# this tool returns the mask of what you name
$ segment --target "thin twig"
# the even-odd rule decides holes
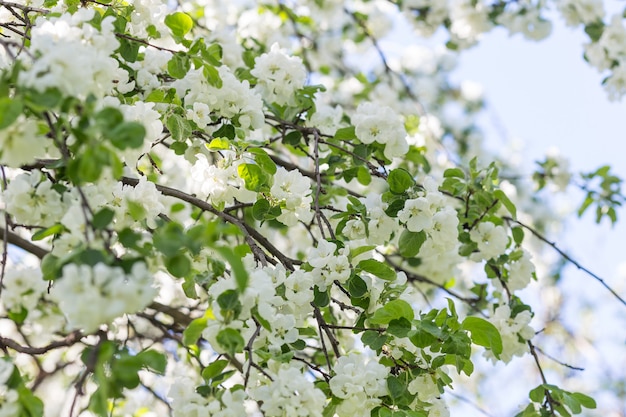
[[[520,221],[507,216],[502,218],[509,222],[514,222],[530,232],[540,240],[553,248],[564,259],[573,265],[578,269],[584,272],[599,282],[603,286],[617,299],[626,307],[626,300],[621,296],[599,276],[583,266],[557,246],[555,242],[552,242],[532,227]]]
[[[81,331],[74,331],[61,340],[55,341],[43,347],[39,347],[23,346],[9,338],[0,337],[0,349],[8,348],[12,349],[20,353],[24,353],[30,355],[40,355],[48,352],[52,350],[73,345],[82,339],[83,335]]]
[[[548,354],[540,348],[536,346],[535,345],[535,350],[540,353],[544,356],[560,365],[573,370],[578,371],[584,371],[584,368],[580,367],[576,367],[568,364],[559,360],[552,356]]]

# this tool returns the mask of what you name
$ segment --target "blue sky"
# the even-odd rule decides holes
[[[609,102],[601,84],[602,76],[582,59],[582,45],[586,37],[581,31],[566,28],[557,20],[552,36],[542,42],[528,42],[520,36],[509,37],[504,30],[496,30],[486,35],[480,45],[461,54],[457,78],[477,81],[484,86],[489,109],[481,121],[487,133],[489,146],[496,149],[504,145],[501,131],[502,127],[510,139],[520,139],[524,144],[523,155],[529,175],[533,168],[533,162],[543,158],[549,147],[556,146],[569,160],[573,171],[589,171],[608,163],[620,177],[626,178],[626,102]],[[623,249],[626,227],[623,221],[612,228],[605,224],[596,226],[591,212],[582,219],[569,221],[565,233],[565,246],[572,249],[573,253],[597,272],[608,277],[615,274],[619,264],[626,261]],[[579,202],[577,193],[572,192],[572,201]],[[626,210],[621,209],[618,213],[626,217]]]
[[[491,149],[506,148],[501,134],[503,128],[507,139],[517,138],[524,143],[523,157],[528,175],[533,171],[533,161],[542,159],[549,147],[556,146],[569,160],[573,171],[589,171],[608,163],[621,178],[626,178],[626,102],[609,102],[601,85],[602,75],[584,61],[582,54],[586,36],[581,29],[566,28],[558,19],[552,19],[555,23],[552,35],[542,42],[528,42],[520,36],[509,37],[504,30],[498,29],[486,35],[478,46],[462,53],[455,76],[457,80],[469,79],[484,85],[488,111],[481,120]],[[626,317],[623,306],[598,283],[573,267],[568,267],[563,278],[565,296],[568,300],[568,307],[561,318],[576,331],[588,332],[596,337],[596,344],[580,348],[576,364],[588,368],[579,378],[604,382],[606,394],[595,398],[615,410],[623,407],[615,397],[610,395],[612,378],[625,378],[626,360]],[[622,295],[626,296],[626,273],[618,271],[626,265],[626,209],[618,212],[619,223],[612,228],[606,221],[599,226],[594,223],[592,212],[579,219],[573,215],[569,217],[560,236],[551,236],[570,254],[582,264],[601,276]],[[582,203],[582,195],[570,189],[570,201],[576,204]],[[610,364],[611,377],[598,367],[605,361]],[[583,317],[590,308],[596,319],[590,323]],[[468,407],[469,415],[478,415]]]

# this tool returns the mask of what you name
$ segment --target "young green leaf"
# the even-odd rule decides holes
[[[462,324],[462,328],[470,332],[472,341],[476,344],[490,349],[497,358],[502,352],[503,348],[501,335],[495,326],[487,320],[477,317],[469,316],[471,317],[466,317]]]
[[[176,12],[165,17],[165,23],[168,28],[172,31],[172,34],[178,37],[182,37],[188,33],[192,29],[193,25],[193,21],[190,16],[184,13],[180,12]]]

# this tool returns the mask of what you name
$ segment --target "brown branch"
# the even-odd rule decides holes
[[[55,341],[44,347],[39,347],[23,346],[9,338],[0,337],[0,349],[9,348],[18,352],[33,355],[40,355],[48,352],[52,350],[73,345],[82,339],[83,335],[81,331],[74,331],[61,340]]]
[[[584,368],[580,367],[573,366],[559,360],[552,356],[548,354],[540,348],[536,346],[535,345],[535,350],[540,353],[547,358],[551,360],[564,367],[577,371],[584,371]]]
[[[120,33],[115,33],[115,37],[121,38],[145,45],[146,46],[154,48],[161,51],[166,51],[176,55],[177,51],[152,44],[142,39],[136,38],[126,34]]]
[[[539,360],[535,347],[532,342],[528,339],[527,343],[529,347],[529,350],[535,362],[536,366],[538,370],[543,384],[548,384],[545,374]],[[547,405],[548,405],[551,415],[555,415],[554,409],[554,405],[556,402],[552,397],[547,389],[544,388],[544,393]]]
[[[370,331],[375,331],[381,333],[387,330],[386,328],[371,328],[367,327],[351,326],[333,325],[324,323],[321,327],[332,329],[348,330],[365,331],[372,330]]]
[[[148,305],[148,308],[159,312],[168,315],[174,319],[175,323],[185,327],[189,325],[193,319],[184,313],[175,308],[171,306],[165,305],[155,301],[154,301]]]
[[[599,276],[583,266],[557,246],[555,242],[552,242],[532,227],[520,221],[507,216],[502,218],[509,222],[514,222],[530,232],[540,240],[553,248],[565,260],[573,265],[578,269],[582,271],[596,280],[603,286],[618,300],[626,307],[626,300],[621,296]]]
[[[34,244],[28,240],[21,237],[17,234],[2,227],[0,227],[0,235],[5,236],[8,243],[18,247],[32,254],[41,259],[49,252],[45,249],[40,247]]]
[[[0,6],[4,6],[8,8],[16,8],[21,10],[25,13],[34,12],[43,14],[47,14],[51,12],[48,10],[34,7],[26,6],[27,5],[17,3],[0,0]]]
[[[288,269],[294,271],[294,265],[299,265],[303,262],[293,259],[286,256],[278,249],[264,236],[258,231],[248,224],[238,218],[217,209],[209,203],[179,190],[158,184],[155,184],[156,188],[164,195],[170,196],[189,203],[205,211],[207,211],[217,216],[223,220],[236,226],[243,232],[244,236],[250,236],[276,258]],[[120,181],[124,184],[133,186],[136,186],[140,180],[127,177],[123,177]]]

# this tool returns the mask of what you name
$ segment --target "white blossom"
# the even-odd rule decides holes
[[[132,266],[132,271],[128,275],[119,267],[111,267],[99,262],[94,266],[70,264],[63,267],[62,276],[56,280],[50,296],[59,306],[68,319],[70,326],[81,329],[88,333],[95,331],[101,324],[105,324],[126,313],[133,313],[146,307],[156,296],[157,290],[153,285],[154,280],[144,263],[138,262]]]
[[[355,132],[358,139],[365,144],[378,143],[385,144],[385,156],[389,159],[402,156],[408,151],[408,145],[406,141],[406,131],[402,122],[391,108],[387,106],[381,106],[371,102],[364,102],[359,105],[355,113],[352,117],[352,122],[355,127]]]
[[[255,66],[250,73],[259,79],[258,87],[263,97],[270,103],[275,103],[279,105],[295,105],[295,95],[296,91],[303,87],[306,80],[306,71],[301,58],[297,57],[288,56],[284,50],[281,50],[278,44],[274,43],[269,52],[261,55],[255,59]]]
[[[282,214],[278,216],[277,220],[288,226],[294,226],[299,221],[306,223],[310,222],[313,216],[311,209],[311,202],[312,202],[310,181],[297,170],[288,171],[282,167],[279,167],[274,175],[274,180],[270,190],[273,197],[282,202],[281,206]]]
[[[326,396],[308,380],[298,368],[294,367],[285,366],[280,368],[275,376],[273,381],[252,390],[250,395],[253,399],[262,401],[261,409],[266,417],[281,417],[285,416],[306,417],[321,417],[326,403]]]
[[[100,98],[113,90],[116,80],[127,77],[111,55],[119,46],[113,30],[113,16],[102,18],[100,32],[88,22],[93,19],[96,10],[88,8],[81,8],[74,14],[65,13],[58,17],[38,17],[31,32],[31,40],[30,51],[36,56],[33,60],[23,59],[27,69],[19,73],[19,82],[42,92],[49,88],[57,88],[62,92],[72,97],[84,98],[90,93]]]
[[[531,339],[535,333],[529,323],[532,317],[530,311],[526,310],[519,312],[515,317],[511,317],[511,308],[507,305],[501,305],[495,309],[493,316],[490,318],[490,322],[497,328],[502,338],[503,349],[499,359],[506,363],[510,362],[513,356],[521,356],[528,352],[529,347],[525,341]],[[496,359],[492,351],[486,350],[483,355],[495,363]]]
[[[504,253],[508,245],[508,236],[506,230],[503,226],[497,225],[491,222],[480,222],[475,228],[470,231],[470,238],[477,244],[480,255],[483,259],[490,259],[498,257]]]
[[[27,163],[34,162],[35,158],[44,157],[50,144],[43,135],[40,134],[38,123],[34,120],[20,115],[16,121],[4,129],[0,129],[0,163],[13,167],[18,167]]]

